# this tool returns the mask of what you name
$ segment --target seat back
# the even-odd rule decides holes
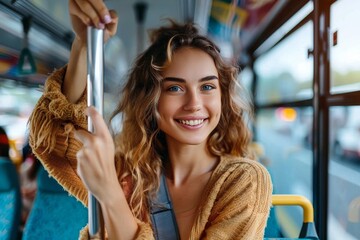
[[[267,221],[267,225],[265,229],[265,235],[264,233],[265,238],[270,238],[268,237],[274,238],[278,238],[282,237],[280,226],[277,220],[275,209],[273,206],[270,210],[269,216]]]
[[[303,211],[303,222],[301,230],[299,234],[299,237],[294,239],[308,239],[317,240],[319,239],[315,228],[313,207],[311,203],[308,199],[303,196],[297,195],[275,194],[272,197],[272,206],[298,206],[302,207]],[[275,214],[270,212],[270,215],[268,221],[268,226],[265,232],[265,239],[270,240],[283,239],[291,239],[289,238],[281,238],[281,236],[271,235],[273,230],[277,234],[277,230],[281,230],[277,223]],[[271,228],[276,228],[274,229]]]
[[[80,230],[87,224],[87,208],[83,206],[81,202],[77,201],[73,196],[71,196],[58,184],[56,180],[48,176],[48,174],[44,168],[40,167],[37,177],[38,187],[38,191],[37,191],[33,206],[26,223],[23,235],[23,240],[48,239],[56,240],[71,239],[78,239]]]
[[[10,159],[0,158],[0,239],[5,240],[10,240],[17,239],[19,235],[19,229],[21,221],[21,199],[19,177],[18,173],[15,166]]]

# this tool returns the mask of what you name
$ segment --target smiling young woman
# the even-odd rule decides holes
[[[158,111],[159,115],[157,122],[159,129],[166,135],[167,150],[169,154],[166,169],[169,191],[171,196],[180,235],[184,239],[188,239],[196,215],[198,211],[203,191],[210,178],[212,172],[219,161],[219,157],[211,154],[207,149],[207,141],[208,137],[218,124],[221,113],[221,93],[217,70],[215,66],[214,61],[208,54],[195,48],[185,47],[176,51],[173,56],[171,61],[162,73],[163,78],[162,83],[162,88],[158,105]]]
[[[209,55],[202,51],[194,48],[181,48],[175,53],[169,66],[165,68],[163,72],[162,88],[158,106],[159,117],[157,121],[160,129],[166,134],[169,148],[170,138],[175,146],[183,144],[201,144],[206,145],[207,138],[218,124],[221,113],[221,93],[217,70],[213,60]]]
[[[78,36],[74,41],[68,65],[52,74],[47,81],[43,95],[35,108],[30,120],[31,133],[30,142],[33,149],[48,171],[73,195],[86,205],[88,190],[92,192],[100,204],[104,218],[106,231],[109,239],[153,239],[155,226],[150,219],[150,203],[155,201],[160,184],[161,173],[165,176],[181,239],[262,239],[271,203],[272,184],[269,175],[264,167],[252,159],[247,146],[252,138],[244,117],[251,116],[251,108],[237,81],[238,69],[222,59],[218,48],[211,40],[201,35],[193,24],[180,25],[173,22],[169,25],[155,30],[152,34],[152,44],[137,59],[122,91],[121,98],[113,116],[122,115],[122,132],[112,137],[102,117],[92,108],[86,108],[86,99],[84,91],[86,83],[86,50],[83,30],[89,25],[105,28],[106,36],[115,35],[117,21],[116,14],[108,10],[101,0],[94,5],[92,1],[69,1],[73,27]],[[86,131],[87,126],[86,115],[91,117],[95,130],[93,134]],[[88,239],[86,228],[81,233],[81,239]]]

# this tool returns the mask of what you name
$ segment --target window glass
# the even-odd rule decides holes
[[[312,171],[313,163],[311,145],[312,120],[313,116],[312,107],[300,108],[291,108],[281,107],[274,109],[260,110],[257,114],[257,122],[256,137],[257,141],[263,149],[263,163],[268,169],[271,175],[275,194],[300,194],[312,201]],[[286,237],[298,237],[301,228],[303,215],[301,207],[277,207],[276,212],[277,218]]]
[[[360,90],[360,30],[358,27],[354,27],[354,24],[360,22],[360,15],[358,9],[360,9],[360,1],[344,0],[340,1],[336,1],[331,7],[330,32],[330,53],[331,75],[331,93],[347,92]]]
[[[330,147],[329,182],[328,239],[346,239],[351,240],[360,239],[360,175],[360,106],[354,106],[350,107],[334,107],[330,108],[330,124],[329,128],[330,138]]]
[[[37,101],[41,95],[41,91],[37,89],[19,85],[14,81],[7,79],[0,78],[0,124],[5,130],[9,138],[10,142],[11,149],[10,154],[11,159],[17,164],[21,164],[20,163],[22,159],[21,150],[24,144],[27,140],[27,133],[28,135],[27,125],[28,119]]]
[[[238,80],[242,85],[244,87],[249,91],[251,91],[251,89],[253,82],[253,74],[250,68],[249,67],[245,67],[247,68],[242,69],[239,75]]]
[[[313,48],[313,27],[312,22],[308,22],[290,36],[285,39],[268,52],[257,59],[254,66],[258,79],[258,87],[255,99],[258,104],[265,104],[286,101],[298,100],[311,98],[313,94],[311,90],[313,79],[313,58],[308,56],[308,50]]]

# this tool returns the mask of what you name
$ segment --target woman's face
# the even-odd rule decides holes
[[[195,48],[184,47],[175,52],[171,63],[162,74],[163,78],[162,85],[161,94],[158,105],[159,118],[158,123],[159,128],[166,134],[168,143],[171,141],[177,144],[184,144],[197,145],[205,142],[210,134],[215,128],[219,121],[221,113],[221,95],[218,72],[216,68],[213,60],[207,53]]]

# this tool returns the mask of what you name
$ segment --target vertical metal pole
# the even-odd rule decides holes
[[[104,41],[103,43],[104,35],[103,30],[97,29],[92,27],[88,27],[87,32],[87,98],[88,106],[94,106],[99,113],[103,116],[103,91],[104,49]],[[101,209],[99,204],[95,197],[89,191],[88,204],[88,213],[89,229],[90,239],[104,239],[104,230],[103,221],[101,213]],[[88,118],[88,129],[91,133],[94,131],[92,123],[90,118]]]
[[[317,224],[317,232],[321,240],[328,240],[328,210],[329,188],[329,150],[328,146],[329,132],[329,106],[327,101],[330,87],[329,84],[330,80],[329,71],[330,64],[328,54],[329,44],[328,36],[330,8],[330,1],[324,0],[315,0],[314,2],[314,81],[313,85],[314,93],[313,101],[314,111],[313,136],[313,155],[314,159],[313,176],[314,208],[315,206],[315,221]]]

